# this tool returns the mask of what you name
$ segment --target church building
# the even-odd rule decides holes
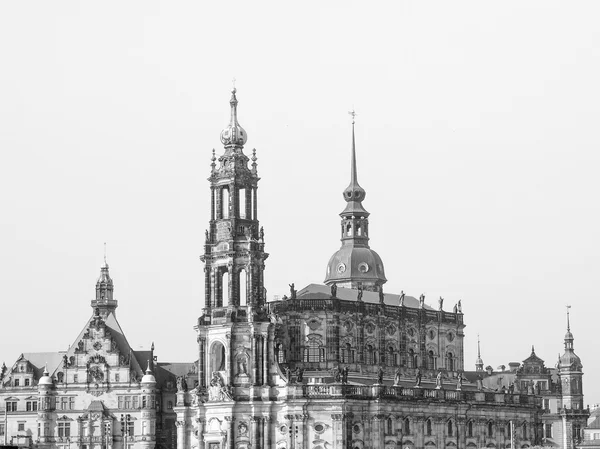
[[[132,350],[117,320],[113,284],[107,263],[101,269],[89,318],[69,348],[53,353],[23,353],[10,368],[3,366],[0,375],[0,442],[24,447],[72,449],[348,449],[427,449],[526,448],[540,446],[572,449],[578,446],[589,414],[583,403],[582,363],[574,351],[574,338],[568,320],[563,351],[555,368],[547,368],[534,351],[523,361],[497,371],[485,366],[479,352],[473,371],[464,363],[464,317],[460,301],[448,308],[440,297],[435,308],[425,303],[425,297],[387,292],[384,262],[370,244],[369,212],[365,208],[366,191],[358,182],[357,151],[352,120],[349,184],[343,191],[339,246],[326,264],[325,281],[298,288],[291,283],[288,296],[268,303],[265,288],[265,234],[258,217],[258,167],[255,149],[250,157],[243,152],[248,136],[238,121],[238,100],[234,88],[230,100],[231,120],[220,136],[224,148],[219,156],[213,151],[209,176],[211,204],[203,251],[205,293],[202,314],[194,325],[199,350],[187,362],[167,363],[156,361],[153,345],[146,351]]]

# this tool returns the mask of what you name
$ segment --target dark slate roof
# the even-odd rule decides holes
[[[331,299],[331,287],[323,284],[310,284],[297,292],[297,299]],[[337,298],[348,301],[357,301],[357,296],[358,290],[344,287],[338,287],[336,294]],[[379,293],[364,290],[362,300],[366,303],[379,304]],[[400,294],[384,293],[384,303],[388,305],[399,306]],[[419,300],[411,296],[405,295],[404,303],[405,307],[419,309]],[[437,310],[425,303],[424,309],[429,310]]]

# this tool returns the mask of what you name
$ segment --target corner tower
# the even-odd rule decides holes
[[[583,409],[582,366],[580,358],[575,354],[573,345],[574,337],[570,330],[570,325],[569,308],[567,308],[567,330],[564,341],[565,349],[564,354],[560,356],[558,366],[562,387],[562,401],[564,409]]]
[[[268,255],[264,250],[264,234],[257,217],[257,186],[259,179],[257,172],[256,156],[254,149],[249,168],[250,158],[244,154],[243,147],[247,140],[246,131],[238,124],[236,91],[234,87],[230,100],[231,116],[229,125],[222,131],[220,137],[224,147],[224,153],[217,159],[214,148],[209,180],[211,185],[211,217],[208,229],[205,234],[205,249],[201,259],[205,264],[205,314],[216,308],[227,308],[232,311],[241,306],[249,306],[250,310],[261,307],[265,303],[264,286],[264,262]]]
[[[351,178],[350,183],[343,193],[344,198],[347,203],[346,208],[340,213],[341,219],[341,236],[342,246],[330,259],[327,267],[325,284],[370,291],[377,291],[382,290],[383,284],[388,281],[385,276],[383,263],[379,255],[369,247],[369,224],[368,219],[369,213],[364,209],[362,202],[366,196],[366,192],[359,184],[357,178],[357,170],[355,140],[355,112],[352,110],[352,139],[351,162]]]

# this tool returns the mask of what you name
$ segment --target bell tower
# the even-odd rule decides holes
[[[238,124],[236,89],[233,88],[230,102],[231,114],[230,123],[221,133],[220,139],[224,146],[224,153],[217,158],[213,149],[211,172],[209,179],[211,196],[211,216],[208,229],[205,234],[204,254],[200,257],[205,264],[205,314],[209,314],[212,309],[227,308],[229,312],[248,306],[249,315],[255,308],[259,308],[265,303],[264,286],[264,262],[268,255],[264,250],[264,233],[259,224],[257,213],[257,191],[259,178],[257,173],[256,150],[253,150],[251,159],[243,153],[243,147],[247,140],[246,131]]]

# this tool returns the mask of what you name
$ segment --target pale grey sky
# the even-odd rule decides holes
[[[550,367],[563,349],[566,304],[570,304],[576,352],[583,358],[586,403],[600,403],[600,363],[596,333],[599,309],[597,279],[600,268],[599,208],[600,36],[598,2],[326,2],[132,2],[6,2],[0,3],[0,231],[2,300],[0,358],[10,365],[21,352],[65,350],[88,319],[105,240],[119,306],[118,318],[134,348],[154,342],[160,360],[194,360],[197,354],[193,326],[203,303],[203,267],[198,258],[209,216],[208,174],[212,147],[220,151],[219,133],[228,121],[231,78],[237,77],[240,122],[249,134],[247,152],[256,147],[260,172],[259,213],[269,251],[266,280],[269,296],[286,293],[292,281],[299,287],[323,280],[328,259],[339,246],[339,214],[345,205],[341,193],[349,181],[350,119],[346,112],[355,106],[359,180],[368,193],[364,205],[371,214],[371,245],[385,261],[388,292],[424,293],[430,305],[443,295],[447,309],[462,298],[466,324],[465,363],[473,370],[479,332],[484,362],[494,367],[527,358],[532,344]]]

